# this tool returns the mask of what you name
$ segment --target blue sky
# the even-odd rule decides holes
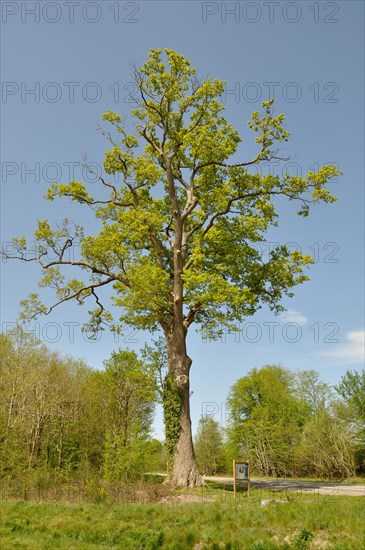
[[[364,142],[364,3],[360,1],[316,2],[249,2],[147,1],[125,2],[111,1],[79,2],[2,2],[1,241],[6,248],[13,236],[25,235],[31,244],[36,218],[48,218],[53,224],[67,216],[93,231],[93,219],[87,212],[64,201],[50,203],[42,198],[49,184],[56,180],[66,182],[72,177],[87,182],[80,166],[83,154],[100,166],[107,145],[96,129],[103,113],[110,109],[126,116],[131,107],[126,98],[131,85],[131,64],[143,64],[150,47],[174,49],[188,57],[201,75],[227,80],[226,116],[241,131],[244,141],[239,153],[249,160],[256,149],[246,123],[252,111],[274,93],[276,111],[285,113],[291,137],[283,153],[292,157],[291,164],[274,166],[273,170],[305,173],[318,163],[336,162],[345,174],[332,189],[339,199],[334,205],[317,206],[307,220],[296,216],[296,206],[290,203],[280,208],[280,226],[268,235],[267,251],[273,243],[293,243],[314,256],[310,281],[298,288],[295,297],[285,302],[288,311],[279,318],[264,309],[242,326],[239,334],[227,334],[218,342],[205,342],[194,332],[189,336],[189,352],[194,362],[191,374],[193,428],[202,412],[216,412],[216,419],[225,421],[225,400],[230,386],[251,368],[278,362],[291,369],[316,369],[325,381],[334,384],[347,369],[362,369],[364,340],[364,166],[363,162]],[[118,341],[104,332],[98,342],[91,343],[79,329],[87,317],[87,310],[68,304],[28,327],[51,347],[85,358],[90,365],[98,369],[114,348],[127,346],[137,351],[150,336],[131,331]],[[10,327],[18,315],[20,299],[37,290],[38,266],[13,261],[2,263],[1,298],[1,318],[3,331]],[[156,434],[162,436],[161,417],[156,418]]]

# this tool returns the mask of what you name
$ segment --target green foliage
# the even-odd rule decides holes
[[[180,419],[183,400],[183,396],[181,390],[176,383],[175,376],[170,372],[165,378],[163,388],[163,402],[165,431],[165,446],[170,468],[172,466],[173,456],[179,439],[181,427],[180,426]]]
[[[296,475],[326,478],[345,478],[353,476],[355,472],[354,456],[356,443],[353,431],[344,414],[344,404],[335,401],[331,390],[328,385],[320,381],[318,374],[314,371],[303,371],[295,374],[279,366],[272,365],[252,370],[232,386],[228,399],[231,417],[228,433],[228,446],[232,457],[250,459],[253,469],[265,475]]]
[[[152,345],[145,344],[141,351],[141,356],[144,363],[146,365],[150,372],[154,374],[157,388],[162,403],[163,389],[164,381],[168,371],[168,357],[165,339],[160,335],[156,340],[152,340]]]
[[[230,428],[230,439],[236,456],[250,459],[252,465],[265,475],[290,475],[293,471],[292,443],[298,440],[300,435],[299,424],[300,426],[301,411],[298,403],[294,395],[294,377],[292,373],[280,366],[270,365],[263,367],[259,370],[253,369],[244,377],[238,380],[231,389],[228,399],[228,403],[232,416],[232,420]]]
[[[360,474],[365,472],[365,369],[360,372],[356,371],[347,371],[335,389],[340,396],[344,399],[347,406],[347,410],[343,411],[342,417],[345,422],[351,425],[354,433],[355,442],[356,446],[355,451],[355,461],[357,470]]]
[[[131,442],[126,445],[121,436],[107,436],[105,444],[103,470],[104,477],[107,482],[123,482],[134,481],[142,478],[144,474],[150,469],[150,452],[148,441],[136,440]]]
[[[106,435],[103,457],[103,470],[106,481],[126,481],[140,478],[147,470],[151,470],[151,448],[149,438],[157,392],[154,373],[145,369],[144,363],[136,357],[135,351],[121,351],[113,352],[110,359],[104,362],[106,369],[103,375],[103,392],[106,398],[106,405],[105,412],[107,421],[105,425]]]
[[[304,475],[309,476],[327,478],[347,478],[355,475],[354,452],[354,445],[348,425],[336,415],[336,411],[331,412],[329,409],[322,409],[317,415],[304,426],[302,436],[295,450],[298,466],[300,470]]]
[[[123,350],[113,352],[110,359],[104,362],[106,369],[102,376],[103,392],[106,398],[106,414],[108,418],[108,430],[113,434],[121,436],[124,445],[137,438],[146,438],[150,432],[157,392],[154,373],[145,369],[144,363],[138,359],[135,351]]]
[[[212,475],[224,471],[226,463],[225,451],[223,441],[223,436],[222,431],[218,423],[212,418],[207,416],[201,418],[199,422],[197,434],[195,438],[194,445],[197,461],[200,471],[205,475]]]
[[[321,381],[318,372],[312,370],[307,371],[301,371],[296,374],[296,394],[301,403],[303,410],[303,423],[311,417],[315,416],[328,406],[330,401],[333,397],[333,393],[330,387],[325,383]]]
[[[80,395],[85,389],[88,375],[90,371],[83,362],[51,352],[32,337],[17,327],[10,333],[1,337],[6,344],[2,349],[0,382],[2,395],[1,422],[3,432],[1,449],[3,474],[10,478],[20,476],[28,470],[39,467],[43,469],[58,469],[69,460],[77,461],[79,453],[80,435],[76,428],[80,419],[82,402]]]
[[[335,388],[338,393],[353,407],[359,419],[365,424],[365,371],[364,368],[361,372],[353,371],[347,371],[345,375],[342,378],[340,382]]]
[[[106,364],[106,371],[94,371],[80,361],[53,353],[17,326],[13,331],[6,335],[1,334],[0,371],[0,389],[2,397],[0,411],[0,470],[3,485],[16,495],[25,496],[34,489],[38,495],[47,495],[56,486],[79,483],[88,487],[95,497],[103,474],[107,480],[129,481],[135,477],[141,477],[143,472],[161,468],[162,443],[150,439],[153,414],[157,394],[155,374],[130,350],[114,352]]]

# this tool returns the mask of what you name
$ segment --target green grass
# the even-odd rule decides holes
[[[2,550],[13,549],[33,550],[38,549],[51,549],[82,550],[99,548],[128,550],[151,549],[192,549],[196,546],[200,550],[265,550],[286,549],[307,550],[320,548],[343,550],[365,548],[364,518],[365,499],[361,497],[330,497],[317,495],[280,493],[271,494],[253,491],[251,499],[243,492],[235,502],[231,492],[209,488],[177,493],[180,497],[186,494],[198,500],[193,503],[183,503],[173,500],[169,503],[142,504],[71,504],[20,502],[9,501],[0,503],[0,546]],[[261,507],[261,499],[270,496],[271,502],[265,507]],[[218,499],[213,502],[206,499]]]

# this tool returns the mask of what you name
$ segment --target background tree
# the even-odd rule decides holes
[[[146,371],[143,362],[137,358],[135,352],[118,350],[117,354],[113,352],[111,358],[105,362],[106,370],[102,374],[104,400],[105,404],[104,415],[104,428],[106,436],[103,466],[106,479],[111,480],[131,479],[151,469],[149,452],[150,436],[156,397],[156,386],[154,373]]]
[[[111,124],[112,131],[101,130],[112,146],[105,154],[104,168],[108,175],[120,174],[122,184],[117,186],[102,176],[98,176],[105,195],[95,199],[80,181],[51,185],[47,198],[65,197],[91,208],[101,223],[101,230],[95,235],[85,235],[83,229],[66,221],[54,230],[46,219],[39,221],[35,235],[37,251],[33,259],[25,255],[26,242],[24,237],[13,240],[18,253],[11,256],[39,263],[45,273],[40,285],[55,288],[57,299],[49,309],[33,293],[25,304],[25,315],[49,314],[57,304],[73,299],[82,304],[88,298],[95,299],[96,307],[91,313],[89,328],[98,329],[105,322],[111,322],[111,314],[104,308],[99,291],[109,285],[114,305],[120,309],[114,327],[117,331],[124,324],[154,332],[159,329],[165,337],[168,357],[168,373],[164,382],[164,400],[168,449],[174,460],[172,483],[177,486],[200,484],[202,480],[196,465],[191,432],[189,375],[192,362],[186,347],[186,335],[194,321],[212,336],[253,314],[265,304],[275,312],[282,311],[281,300],[285,295],[292,296],[292,288],[307,279],[303,268],[313,260],[299,251],[290,252],[285,246],[278,246],[265,262],[259,253],[256,242],[264,241],[266,231],[277,222],[274,199],[299,200],[301,215],[308,216],[310,203],[332,202],[336,199],[325,187],[326,183],[341,172],[335,167],[327,165],[303,177],[286,174],[282,176],[248,174],[248,167],[277,158],[277,144],[287,141],[289,133],[283,128],[284,114],[274,115],[272,100],[263,103],[263,113],[254,112],[248,124],[256,134],[257,154],[252,160],[233,162],[230,158],[242,159],[239,133],[222,115],[224,106],[219,99],[225,88],[222,81],[215,79],[199,81],[188,59],[171,50],[165,49],[165,59],[161,50],[151,50],[148,59],[140,70],[133,71],[138,95],[133,97],[135,108],[131,113],[136,122],[132,133],[118,114],[108,110],[103,119]],[[80,241],[80,255],[70,259],[69,250],[75,241]],[[70,266],[80,269],[80,278],[65,279]],[[48,250],[53,254],[51,262],[47,257]]]
[[[36,363],[36,351],[34,341],[28,336],[26,337],[17,329],[10,335],[1,334],[0,359],[0,391],[1,395],[0,406],[0,460],[1,476],[4,483],[17,477],[22,478],[28,463],[28,446],[27,442],[29,430],[28,404],[29,400],[28,390],[32,385],[34,378],[34,370]]]
[[[228,432],[231,451],[233,456],[249,459],[253,467],[262,474],[276,476],[293,474],[294,469],[293,458],[293,449],[300,439],[300,427],[302,416],[302,410],[299,402],[295,395],[295,379],[293,373],[278,365],[268,365],[259,369],[253,369],[233,385],[228,396],[228,405],[231,412],[230,425]]]
[[[294,373],[280,366],[272,365],[252,370],[233,385],[228,398],[231,415],[228,431],[228,446],[233,456],[249,459],[257,472],[266,475],[280,476],[287,475],[328,478],[344,478],[354,476],[355,468],[356,433],[348,420],[347,408],[345,403],[335,399],[334,394],[330,387],[320,380],[318,373],[312,370]]]
[[[224,447],[222,430],[218,422],[208,416],[200,418],[197,432],[194,443],[197,461],[200,471],[205,475],[212,475],[221,472],[225,469],[226,463],[225,451]]]
[[[1,336],[0,365],[0,470],[3,488],[9,488],[14,496],[25,496],[28,490],[37,487],[44,489],[68,485],[82,488],[90,477],[107,482],[123,481],[128,483],[148,471],[161,469],[162,443],[152,439],[152,421],[156,396],[155,374],[130,350],[114,352],[107,362],[105,371],[94,371],[81,361],[52,352],[30,335],[17,326],[12,332]]]
[[[329,385],[320,380],[319,373],[313,370],[307,370],[303,371],[296,372],[296,393],[303,406],[303,414],[308,417],[315,416],[328,406],[333,396],[333,392],[329,386]]]
[[[340,383],[335,386],[335,390],[352,406],[359,420],[365,425],[365,369],[360,372],[354,371],[347,371],[345,375],[341,379]]]
[[[112,353],[111,358],[104,362],[106,369],[102,374],[103,384],[103,390],[106,401],[105,413],[108,420],[108,430],[114,435],[121,435],[124,447],[133,439],[139,438],[144,439],[149,435],[153,418],[156,399],[156,386],[154,373],[146,371],[143,361],[139,359],[134,351],[120,350]]]
[[[0,371],[1,407],[0,414],[1,436],[1,463],[3,479],[15,483],[34,478],[33,473],[39,470],[51,469],[56,473],[61,471],[69,463],[73,463],[73,470],[77,467],[83,453],[83,442],[80,427],[84,410],[83,396],[90,371],[83,362],[51,352],[31,335],[26,333],[17,327],[7,335],[1,335],[3,345],[1,350]]]
[[[304,425],[302,436],[299,443],[294,450],[296,459],[297,474],[305,476],[325,478],[329,479],[338,478],[347,478],[353,476],[355,472],[354,449],[354,443],[349,425],[339,413],[334,403],[331,407],[324,407],[311,419]]]
[[[355,460],[358,471],[362,474],[365,472],[365,369],[360,372],[356,371],[349,371],[342,377],[340,383],[334,387],[338,394],[345,400],[348,410],[343,412],[343,416],[352,427],[355,439]]]

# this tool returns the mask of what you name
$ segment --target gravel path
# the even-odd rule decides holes
[[[341,484],[329,482],[314,482],[278,480],[257,480],[251,479],[251,488],[260,488],[270,490],[284,491],[287,490],[295,490],[304,492],[328,495],[353,496],[365,496],[365,485],[361,485]],[[233,478],[203,476],[206,480],[224,484],[233,484]]]

